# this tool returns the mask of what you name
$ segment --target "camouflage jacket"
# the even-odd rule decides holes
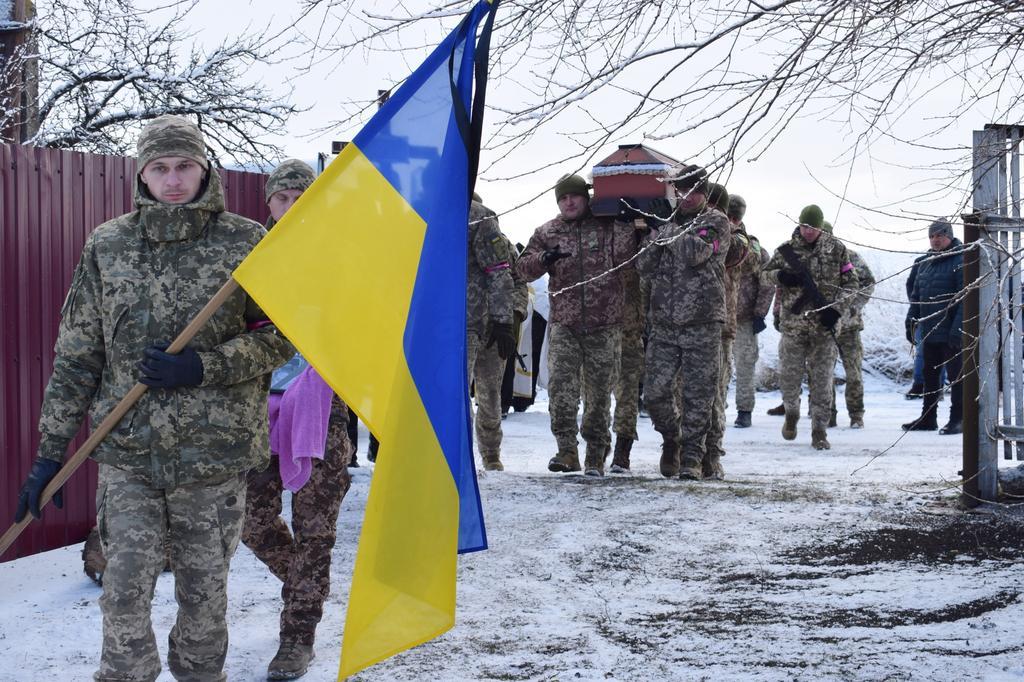
[[[725,284],[726,318],[722,331],[722,337],[728,339],[734,339],[736,335],[737,319],[737,303],[739,283],[742,264],[746,262],[750,251],[750,244],[742,225],[734,225],[730,224],[730,243],[725,262]]]
[[[629,261],[637,251],[638,237],[632,226],[606,218],[598,218],[588,213],[584,218],[570,222],[558,217],[537,228],[517,264],[517,272],[528,283],[549,272],[550,322],[565,325],[576,331],[584,332],[623,324],[625,312],[624,272],[633,266]],[[572,256],[557,261],[549,268],[542,263],[543,253],[557,246]]]
[[[796,227],[789,243],[800,262],[806,267],[823,298],[842,315],[846,313],[858,287],[857,274],[844,244],[824,231],[813,244],[807,244]],[[814,332],[827,333],[817,314],[803,314],[816,308],[802,286],[782,286],[777,277],[781,270],[794,271],[781,252],[779,247],[763,271],[762,278],[765,284],[772,286],[779,285],[780,332]],[[844,319],[836,324],[835,334],[839,335]]]
[[[852,249],[846,249],[857,274],[858,282],[857,295],[850,299],[847,315],[843,325],[843,331],[862,331],[864,327],[862,316],[862,312],[872,296],[876,282],[874,275],[860,255]]]
[[[725,215],[716,208],[710,208],[698,215],[685,220],[683,225],[671,223],[652,235],[652,240],[645,247],[638,260],[638,268],[642,277],[649,281],[651,287],[648,321],[652,337],[674,338],[676,330],[683,327],[713,322],[724,323],[726,318],[725,264],[731,241],[731,226]]]
[[[482,338],[486,336],[488,322],[513,323],[513,311],[519,311],[525,318],[526,298],[526,282],[514,283],[512,272],[514,258],[509,242],[500,230],[496,215],[492,211],[474,200],[469,211],[467,274],[467,332],[473,332]],[[521,300],[521,307],[516,306]]]
[[[45,391],[39,425],[42,437],[38,456],[60,461],[88,411],[93,424],[98,424],[136,383],[144,348],[159,340],[172,340],[230,278],[232,271],[265,234],[261,225],[225,211],[219,175],[211,171],[206,187],[193,203],[177,206],[157,203],[135,183],[136,210],[99,226],[87,239],[62,311],[53,372]],[[269,373],[295,352],[245,292],[239,288],[197,333],[189,345],[198,351],[204,370],[201,386],[172,389],[150,388],[92,454],[97,461],[137,474],[156,488],[167,488],[264,466],[269,458],[267,403]]]
[[[764,318],[769,312],[776,287],[762,281],[761,274],[762,270],[770,260],[770,256],[755,236],[747,235],[750,246],[750,254],[739,267],[736,314],[738,322],[751,322],[755,317]]]

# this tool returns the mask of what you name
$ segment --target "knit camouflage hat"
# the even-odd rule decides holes
[[[289,189],[294,189],[304,191],[313,183],[316,178],[314,171],[309,165],[299,159],[289,159],[284,161],[270,174],[265,187],[265,200],[269,203],[271,196],[277,192]]]
[[[806,225],[820,230],[823,228],[824,218],[822,209],[816,205],[809,205],[802,210],[799,216],[799,224]]]
[[[830,222],[826,221],[824,221],[822,226],[822,230],[830,234],[833,234],[833,226]]]
[[[727,213],[728,217],[741,221],[743,220],[747,207],[746,203],[742,196],[734,194],[731,194],[729,198],[729,203]]]
[[[190,159],[198,163],[205,169],[209,168],[206,145],[202,133],[194,123],[182,117],[171,115],[164,115],[154,119],[143,128],[137,143],[137,160],[140,173],[151,160],[161,157],[182,157]]]
[[[724,213],[727,211],[729,204],[729,195],[725,186],[718,183],[710,183],[707,196],[708,204],[716,207]]]
[[[579,175],[573,174],[566,174],[559,179],[554,188],[556,201],[562,197],[569,194],[575,194],[589,197],[589,190],[591,186],[584,178]]]

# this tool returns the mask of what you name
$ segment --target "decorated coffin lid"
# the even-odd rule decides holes
[[[663,179],[682,164],[676,159],[641,144],[623,144],[613,153],[592,168],[594,191],[591,209],[595,215],[615,215],[618,211],[619,197],[628,197],[637,200],[640,209],[645,211],[653,198],[669,196]]]

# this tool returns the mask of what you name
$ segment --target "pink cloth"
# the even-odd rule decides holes
[[[271,394],[268,403],[271,450],[278,456],[280,473],[284,487],[295,493],[309,480],[312,469],[312,459],[323,459],[325,450],[333,391],[310,365],[299,375],[283,394]]]

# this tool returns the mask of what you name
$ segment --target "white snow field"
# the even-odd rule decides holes
[[[764,410],[780,402],[778,393],[759,393],[752,429],[727,429],[727,481],[697,483],[663,479],[658,473],[659,437],[642,417],[632,475],[596,479],[548,473],[545,464],[554,451],[544,402],[505,420],[504,472],[479,474],[491,549],[460,558],[457,624],[448,634],[365,671],[356,680],[1024,680],[1024,518],[1011,506],[979,514],[956,511],[960,439],[928,433],[903,434],[898,426],[916,415],[921,403],[904,401],[901,386],[875,377],[868,382],[866,430],[851,431],[842,408],[830,451],[811,450],[806,418],[795,443],[780,439],[781,418],[767,416]],[[79,545],[0,565],[0,681],[89,680],[100,651],[99,589],[83,574]],[[229,617],[232,637],[226,667],[230,680],[261,680],[277,645],[279,582],[242,546],[231,565]],[[364,463],[343,506],[333,567],[333,591],[318,633],[317,658],[305,680],[335,680],[349,578],[372,469]],[[152,617],[163,653],[175,611],[172,576],[165,573],[159,581]]]

